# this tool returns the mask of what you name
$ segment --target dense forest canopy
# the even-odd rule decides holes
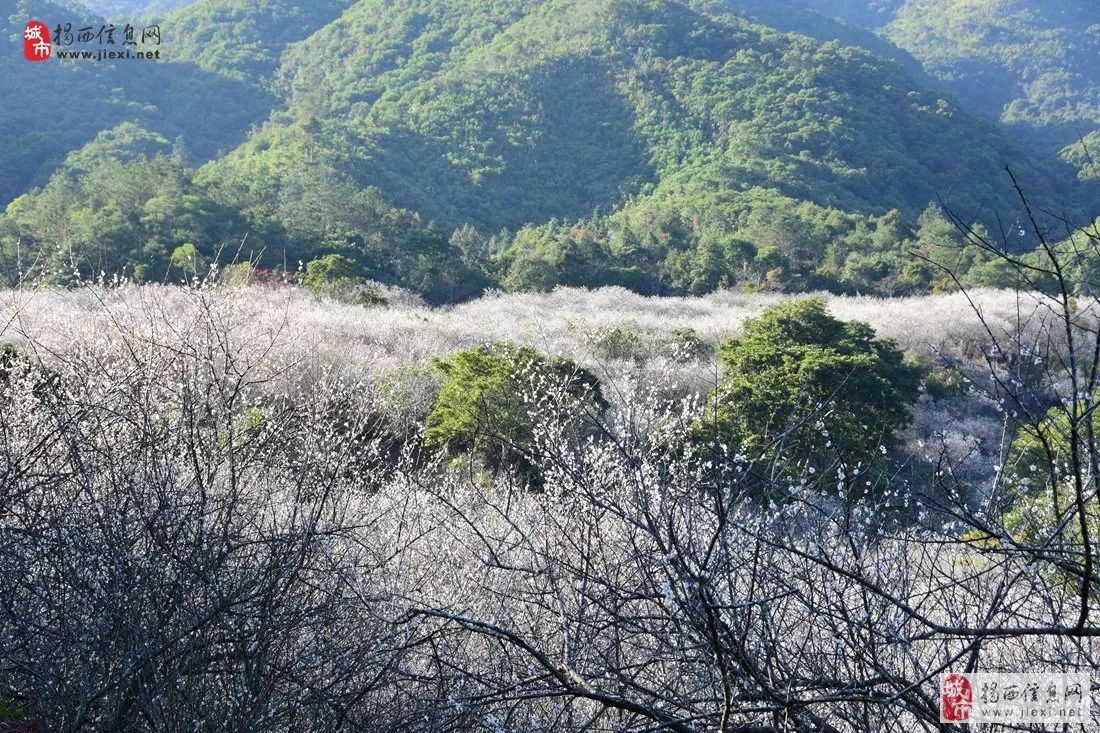
[[[967,219],[1010,234],[1005,245],[1023,251],[1036,243],[1015,233],[1022,211],[1003,168],[1007,163],[1031,196],[1091,221],[1100,211],[1089,147],[1096,114],[1095,10],[1069,0],[1049,6],[1021,0],[1000,3],[650,0],[459,0],[444,4],[423,0],[195,0],[164,17],[164,60],[155,64],[65,62],[29,64],[12,53],[3,58],[0,120],[11,133],[0,146],[0,251],[6,280],[58,281],[109,274],[173,281],[173,251],[188,244],[208,264],[249,257],[259,266],[286,269],[334,253],[357,261],[365,277],[410,287],[436,300],[468,297],[486,286],[542,290],[561,285],[624,285],[643,292],[702,292],[717,287],[821,287],[839,291],[920,292],[949,286],[912,254],[950,251],[940,202]],[[13,38],[29,16],[97,23],[118,8],[22,0],[2,31]],[[15,101],[30,84],[57,91],[81,88],[82,104],[55,104],[49,114]],[[1000,284],[997,270],[968,260],[963,268],[977,283]],[[124,12],[166,13],[168,6],[129,6]]]
[[[191,64],[66,62],[55,59],[39,64],[26,63],[14,41],[18,40],[27,19],[36,18],[48,23],[71,23],[74,28],[93,25],[98,29],[106,20],[56,4],[34,0],[20,0],[14,14],[0,16],[0,32],[8,50],[0,58],[0,127],[4,134],[0,147],[0,200],[5,205],[27,189],[44,185],[52,173],[63,167],[68,155],[91,143],[101,149],[101,133],[115,140],[148,136],[182,142],[191,164],[198,164],[240,144],[251,126],[263,120],[276,100],[272,95],[256,87],[206,71]],[[164,48],[168,49],[173,39],[168,33]],[[99,158],[94,151],[84,159]]]
[[[193,0],[75,0],[71,5],[79,4],[97,14],[107,17],[116,18],[124,16],[163,16],[178,8],[195,1]]]
[[[823,12],[877,31],[885,38],[917,57],[928,73],[977,112],[1006,123],[1037,149],[1058,150],[1099,129],[1100,117],[1100,6],[1088,0],[896,0],[872,3],[855,0],[806,0],[807,4]]]

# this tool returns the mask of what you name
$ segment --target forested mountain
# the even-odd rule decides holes
[[[640,192],[729,191],[733,196],[752,188],[774,189],[791,197],[851,211],[880,212],[897,206],[914,216],[953,181],[962,205],[971,210],[997,201],[989,176],[1001,162],[1020,157],[993,130],[966,117],[950,102],[918,89],[897,67],[858,50],[776,33],[727,13],[667,2],[553,0],[531,10],[531,3],[505,3],[486,12],[482,3],[382,2],[366,0],[320,33],[339,40],[330,53],[318,53],[314,42],[294,47],[282,67],[289,87],[289,114],[230,156],[226,165],[256,166],[258,156],[287,156],[285,127],[320,120],[310,144],[345,156],[345,167],[360,184],[378,186],[400,204],[453,227],[467,222],[490,231],[558,217],[577,217]]]
[[[68,156],[98,137],[127,141],[114,149],[131,153],[149,151],[144,144],[134,148],[129,139],[167,141],[168,147],[179,139],[191,163],[206,161],[241,143],[251,126],[265,119],[277,98],[258,87],[203,70],[193,64],[117,62],[113,63],[59,61],[54,59],[44,63],[27,63],[21,56],[21,35],[25,22],[33,17],[48,23],[71,23],[74,28],[102,25],[106,21],[96,16],[81,14],[65,6],[37,0],[21,0],[14,14],[0,16],[0,33],[6,50],[0,57],[0,130],[5,131],[0,146],[0,201],[4,204],[29,187],[43,185]],[[167,58],[171,35],[163,46]]]
[[[839,18],[856,25],[874,28],[880,28],[888,24],[895,18],[898,11],[906,4],[907,0],[800,0],[801,4],[815,9],[828,16]]]
[[[162,17],[176,9],[196,0],[76,0],[69,5],[78,4],[99,15],[112,18],[128,19],[140,16],[151,16]]]
[[[880,35],[917,57],[930,75],[938,79],[969,108],[1009,125],[1041,154],[1053,154],[1100,129],[1100,4],[1087,0],[891,0],[877,3],[864,0],[806,0],[807,4],[830,15],[877,30]],[[1083,166],[1079,149],[1066,151],[1067,158]]]
[[[36,185],[0,218],[0,255],[9,278],[14,271],[139,273],[168,277],[174,249],[187,244],[209,261],[243,253],[281,267],[328,254],[346,255],[368,275],[447,300],[495,283],[516,289],[618,283],[649,292],[696,291],[741,281],[835,288],[923,289],[934,279],[904,254],[937,239],[936,211],[921,214],[939,197],[963,215],[990,222],[1018,217],[1018,205],[1001,171],[1010,162],[1031,194],[1045,201],[1091,202],[1068,165],[977,114],[989,104],[950,84],[947,57],[917,54],[907,31],[930,3],[815,3],[824,14],[800,4],[740,0],[453,0],[196,0],[163,20],[165,61],[157,64],[29,64],[9,53],[0,98],[13,100],[28,86],[83,90],[84,105],[58,105],[42,124],[27,105],[4,104],[4,127],[15,132],[0,149],[2,200]],[[73,11],[25,0],[4,33],[14,35],[23,17],[56,17]],[[1068,114],[1068,97],[1050,109],[1019,107],[1039,127]],[[946,31],[928,30],[945,47],[953,23],[938,17]],[[117,176],[134,180],[124,187],[104,184]]]
[[[172,59],[177,62],[190,62],[212,72],[256,83],[266,82],[277,67],[284,51],[289,44],[306,38],[334,20],[353,0],[216,0],[196,0],[171,16],[165,23],[173,37]]]

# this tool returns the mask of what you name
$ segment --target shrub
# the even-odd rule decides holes
[[[680,326],[672,329],[665,343],[665,347],[671,358],[683,362],[704,358],[713,354],[713,346],[698,335],[695,329],[688,326]]]
[[[12,373],[15,369],[24,359],[22,354],[17,347],[10,343],[4,342],[0,342],[0,383],[6,384],[10,379]]]
[[[191,242],[180,245],[173,250],[170,259],[171,266],[173,271],[191,278],[200,276],[206,272],[208,265],[205,259]]]
[[[1005,477],[1017,480],[1026,494],[1033,494],[1041,491],[1064,492],[1065,488],[1059,485],[1074,472],[1073,459],[1074,434],[1069,405],[1056,405],[1047,411],[1041,420],[1020,425],[1012,440],[1005,463]],[[1082,464],[1090,464],[1093,460],[1090,434],[1100,434],[1100,417],[1081,400],[1077,407],[1077,460]],[[1064,496],[1061,505],[1065,506]]]
[[[355,305],[371,306],[376,305],[388,305],[389,301],[375,288],[365,284],[362,269],[359,263],[352,259],[338,254],[330,254],[311,261],[306,266],[306,270],[301,279],[302,285],[313,293],[320,295],[339,296]]]
[[[432,408],[439,386],[435,374],[430,365],[417,363],[401,364],[385,373],[378,374],[375,378],[375,389],[379,403],[379,409],[392,429],[401,433],[413,433],[417,432]]]
[[[332,295],[351,290],[362,282],[363,276],[359,263],[352,259],[338,254],[329,254],[311,261],[307,263],[305,273],[302,277],[302,285],[309,290],[317,294]]]
[[[557,275],[554,265],[544,260],[530,255],[526,255],[516,259],[502,280],[502,284],[508,292],[550,292],[557,283]]]
[[[909,418],[909,409],[918,396],[922,369],[906,361],[891,341],[875,339],[871,326],[856,322],[843,322],[829,315],[822,299],[810,298],[780,304],[745,322],[743,337],[723,344],[720,356],[724,372],[722,380],[711,396],[707,415],[697,429],[704,435],[718,438],[732,447],[740,446],[753,457],[781,458],[784,465],[809,473],[840,469],[846,485],[854,485],[855,467],[868,464],[890,444]]]
[[[1015,491],[1006,497],[1003,519],[1005,529],[1017,542],[1034,547],[1061,546],[1081,546],[1085,540],[1080,516],[1074,516],[1076,497],[1073,476],[1095,458],[1090,432],[1095,435],[1100,422],[1093,413],[1087,417],[1087,406],[1080,404],[1077,443],[1079,465],[1075,466],[1072,457],[1073,436],[1070,417],[1065,407],[1057,406],[1051,409],[1043,420],[1021,426],[1011,444],[1003,476]],[[1090,538],[1100,537],[1100,515],[1095,500],[1085,502],[1084,522]],[[1071,587],[1077,584],[1072,573],[1064,572],[1064,568],[1054,572],[1052,576],[1059,576]],[[1100,599],[1100,587],[1092,585],[1093,598]]]
[[[389,300],[373,289],[366,286],[358,286],[351,301],[353,305],[371,306],[378,305],[384,306],[389,304]]]
[[[25,716],[26,712],[22,706],[11,700],[0,697],[0,721],[16,719]]]
[[[250,261],[245,261],[228,265],[222,268],[219,274],[219,281],[224,284],[231,286],[245,286],[251,284],[255,275],[256,269]]]
[[[132,267],[131,280],[136,284],[142,284],[148,282],[150,278],[151,268],[149,264],[145,263],[137,263]]]
[[[638,362],[643,361],[648,354],[644,337],[634,329],[619,327],[604,329],[596,333],[593,339],[593,347],[595,352],[601,359],[622,361],[631,360]]]
[[[594,375],[567,359],[546,357],[532,347],[499,343],[460,352],[449,359],[436,359],[434,363],[441,376],[442,384],[437,400],[427,420],[425,444],[480,455],[493,469],[511,465],[532,479],[535,475],[534,459],[537,452],[535,434],[540,419],[575,415],[586,409],[602,410],[604,404],[598,380]]]
[[[960,369],[954,364],[940,364],[925,370],[923,385],[926,393],[934,399],[951,399],[960,396],[965,393],[965,386],[964,377]]]

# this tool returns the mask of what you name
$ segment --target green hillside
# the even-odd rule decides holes
[[[161,62],[71,62],[56,60],[32,64],[23,60],[19,44],[24,23],[30,18],[66,20],[77,27],[83,24],[99,26],[102,21],[94,16],[80,15],[63,6],[37,0],[21,0],[12,15],[0,15],[0,33],[5,51],[0,57],[0,130],[5,131],[0,147],[0,206],[30,187],[43,185],[66,158],[102,134],[117,137],[120,125],[141,128],[143,136],[181,142],[190,162],[198,164],[240,144],[252,126],[268,116],[276,97],[252,85],[203,70],[193,64]],[[164,48],[167,57],[171,39],[169,35]]]
[[[862,0],[805,0],[807,4],[826,14],[877,30],[881,36],[917,57],[927,73],[958,98],[962,106],[1008,125],[1037,157],[1054,156],[1100,128],[1100,5],[1090,0],[892,0],[881,2]],[[1063,158],[1080,168],[1083,177],[1097,178],[1078,150],[1064,150]]]
[[[810,4],[805,4],[800,0],[728,0],[728,7],[736,13],[775,30],[806,35],[821,42],[836,41],[868,50],[877,56],[897,62],[922,86],[936,88],[935,80],[926,73],[922,64],[909,53],[878,33],[881,23],[894,17],[894,12],[902,0],[882,0],[878,2],[863,0],[837,0],[836,7],[829,9],[827,0],[810,0]]]
[[[873,28],[880,28],[890,23],[907,0],[798,0],[799,4],[812,8],[819,11],[826,16],[838,18],[855,25]]]
[[[18,0],[13,13],[0,16],[0,35],[9,51],[0,58],[0,128],[7,132],[0,150],[0,206],[31,186],[42,186],[65,159],[102,133],[117,138],[116,126],[124,124],[141,128],[141,135],[181,142],[190,163],[200,164],[240,145],[252,126],[261,123],[277,105],[278,97],[266,87],[287,44],[304,38],[336,17],[351,0],[311,0],[307,3],[284,0],[198,0],[188,3],[117,4],[53,3],[40,0]],[[185,4],[162,21],[162,60],[152,64],[119,61],[110,63],[68,62],[25,63],[18,49],[19,35],[27,18],[97,27],[108,20],[78,8],[90,6],[106,13],[125,16],[136,9],[159,13]],[[30,90],[50,100],[48,112],[20,100]]]
[[[175,9],[195,1],[196,0],[79,0],[80,4],[99,15],[112,18],[126,19],[149,16],[163,17]]]
[[[314,121],[307,144],[335,153],[358,184],[377,186],[398,203],[450,227],[469,222],[488,232],[556,217],[574,218],[633,196],[769,188],[800,200],[866,213],[898,208],[914,218],[938,194],[949,195],[969,212],[1009,205],[994,181],[1001,164],[1025,157],[992,128],[965,115],[949,101],[920,88],[896,65],[853,47],[775,32],[716,5],[632,0],[559,0],[538,4],[503,3],[488,9],[481,3],[382,2],[363,0],[333,24],[289,51],[282,73],[288,79],[289,109],[220,165],[255,170],[259,159],[293,156],[279,145],[294,138],[285,128]],[[332,54],[315,53],[322,43]]]
[[[436,2],[429,0],[197,0],[163,21],[171,33],[165,63],[140,70],[120,65],[13,64],[14,82],[0,82],[0,95],[13,99],[31,74],[67,88],[81,82],[97,93],[80,114],[63,109],[43,126],[15,104],[5,108],[20,147],[5,144],[0,151],[14,162],[0,192],[7,200],[32,185],[0,218],[0,256],[9,280],[16,270],[49,280],[103,272],[159,279],[181,277],[179,263],[248,257],[281,269],[332,253],[349,257],[364,276],[409,287],[437,301],[463,298],[489,284],[517,290],[616,283],[647,292],[699,292],[730,285],[908,292],[935,288],[936,272],[913,262],[911,250],[951,249],[935,200],[981,222],[1015,221],[1021,212],[1002,170],[1009,162],[1036,199],[1086,201],[1069,166],[1030,162],[1028,153],[992,120],[969,113],[965,99],[931,89],[930,64],[871,31],[805,8],[750,0],[509,0]],[[883,5],[889,26],[900,28],[905,8]],[[996,283],[997,274],[969,261],[979,281]]]
[[[1013,125],[1056,128],[1063,139],[1100,127],[1100,4],[1084,0],[910,0],[885,30],[885,35],[921,59],[931,73],[947,81],[959,94],[975,98],[981,105],[1001,109],[1002,120]]]
[[[354,0],[311,0],[305,3],[300,0],[195,0],[168,17],[164,25],[172,30],[172,61],[193,63],[203,69],[226,76],[255,83],[269,80],[288,44],[304,39],[336,18]]]

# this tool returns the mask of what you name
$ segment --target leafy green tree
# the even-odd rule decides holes
[[[184,243],[175,248],[172,252],[170,259],[171,266],[174,272],[181,274],[189,278],[198,277],[206,273],[207,267],[206,262],[193,243]]]
[[[329,254],[307,263],[305,273],[302,277],[302,285],[314,293],[331,295],[349,291],[362,282],[361,266],[354,259],[338,254]]]
[[[246,261],[229,264],[221,268],[219,275],[219,281],[224,284],[232,286],[244,286],[250,284],[255,274],[255,268],[251,261]]]
[[[598,380],[591,372],[564,358],[548,358],[532,347],[499,343],[459,352],[452,357],[436,359],[434,365],[443,379],[437,401],[427,419],[425,441],[428,446],[445,447],[453,451],[478,455],[494,468],[512,466],[534,478],[535,436],[537,417],[556,413],[565,419],[584,410],[601,410],[604,404]]]
[[[524,254],[517,257],[513,262],[502,282],[505,288],[511,292],[550,292],[557,283],[557,274],[552,263],[533,255]]]
[[[1010,289],[1018,287],[1027,287],[1027,283],[1021,276],[1017,266],[1005,259],[995,258],[976,263],[967,274],[966,284],[984,287],[1003,289]]]
[[[1056,490],[1061,479],[1072,474],[1073,432],[1072,428],[1069,405],[1056,405],[1048,410],[1041,420],[1021,425],[1013,438],[1005,463],[1004,471],[1007,478],[1018,480],[1024,488]],[[1090,434],[1100,434],[1100,419],[1095,412],[1089,413],[1085,402],[1078,402],[1078,411],[1083,417],[1077,427],[1077,449],[1082,461],[1088,461]],[[1037,365],[1032,372],[1021,377],[1037,385],[1043,378],[1042,367]]]
[[[720,354],[723,371],[722,381],[710,396],[707,413],[696,429],[697,435],[710,439],[717,437],[730,448],[746,452],[751,459],[774,459],[797,472],[841,469],[849,489],[858,483],[855,468],[868,466],[886,448],[909,419],[909,408],[918,396],[922,369],[910,364],[890,341],[877,339],[869,325],[832,318],[819,297],[785,302],[744,323],[744,335],[723,345]]]
[[[721,243],[712,239],[702,241],[694,251],[679,253],[672,253],[667,261],[673,271],[672,282],[678,289],[682,289],[691,294],[702,294],[714,291],[729,284],[729,268],[726,257],[726,252]]]
[[[594,351],[601,359],[612,360],[630,360],[640,363],[646,359],[650,350],[645,337],[635,329],[622,327],[607,328],[595,333],[592,343]]]
[[[478,231],[471,225],[465,225],[455,230],[450,239],[450,245],[460,253],[463,263],[469,267],[484,270],[488,270],[491,266],[491,258],[492,252],[489,241],[482,237]]]
[[[1076,508],[1072,476],[1083,468],[1074,465],[1073,450],[1074,432],[1071,428],[1070,411],[1062,405],[1051,408],[1043,419],[1030,424],[1021,425],[1012,442],[1003,468],[1003,478],[1017,491],[1004,508],[1005,527],[1016,541],[1026,545],[1048,547],[1065,543],[1080,544],[1083,538],[1081,522],[1072,516]],[[1077,461],[1086,466],[1092,461],[1095,448],[1092,437],[1100,428],[1100,422],[1095,413],[1088,413],[1086,404],[1080,402],[1078,412],[1084,417],[1077,425]],[[1085,523],[1091,537],[1100,536],[1100,510],[1093,500],[1085,506]],[[1071,586],[1077,584],[1070,574],[1059,572]],[[1100,589],[1093,587],[1093,596],[1100,600]]]

